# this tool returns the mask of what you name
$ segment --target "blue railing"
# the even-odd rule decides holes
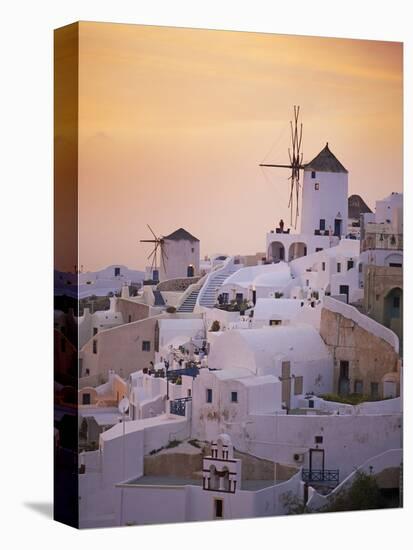
[[[185,416],[186,414],[186,404],[187,402],[192,400],[192,398],[190,397],[187,397],[183,398],[179,398],[174,400],[170,402],[170,413],[173,414],[181,416]]]
[[[305,482],[332,482],[338,485],[339,481],[339,470],[316,470],[302,469],[302,480]]]

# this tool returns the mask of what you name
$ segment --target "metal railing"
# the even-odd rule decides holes
[[[338,485],[339,483],[339,470],[316,470],[302,469],[302,481],[307,482],[332,482]]]
[[[186,404],[187,402],[192,400],[192,398],[190,397],[187,397],[183,398],[179,398],[174,400],[170,402],[170,413],[173,414],[181,416],[185,416],[186,414]]]

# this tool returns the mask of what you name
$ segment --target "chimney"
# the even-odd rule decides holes
[[[121,298],[122,298],[126,299],[130,297],[129,290],[129,286],[126,284],[122,286],[121,294]]]

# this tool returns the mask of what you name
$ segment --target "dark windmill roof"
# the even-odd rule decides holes
[[[364,201],[359,195],[353,194],[348,199],[348,217],[355,219],[360,219],[362,213],[372,213],[371,209],[368,206]]]
[[[179,229],[175,231],[169,235],[163,237],[163,239],[168,240],[185,240],[195,242],[199,242],[199,239],[198,239],[189,233],[189,232],[182,228],[179,228]]]
[[[304,170],[309,170],[322,172],[343,173],[349,173],[346,169],[335,156],[330,150],[327,143],[323,150],[310,162],[304,165]]]

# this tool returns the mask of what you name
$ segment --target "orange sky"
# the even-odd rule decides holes
[[[147,222],[160,234],[166,234],[182,226],[201,240],[201,255],[215,252],[252,253],[265,250],[265,235],[280,219],[289,220],[287,174],[284,170],[259,169],[259,162],[284,162],[288,160],[289,122],[294,104],[300,104],[304,126],[304,160],[309,162],[329,142],[330,148],[349,171],[349,192],[361,194],[369,205],[393,191],[402,191],[402,45],[398,43],[301,37],[265,34],[199,30],[113,24],[81,23],[79,35],[79,219],[80,263],[89,271],[114,263],[122,263],[134,268],[144,268],[150,249],[137,241],[148,237]]]

